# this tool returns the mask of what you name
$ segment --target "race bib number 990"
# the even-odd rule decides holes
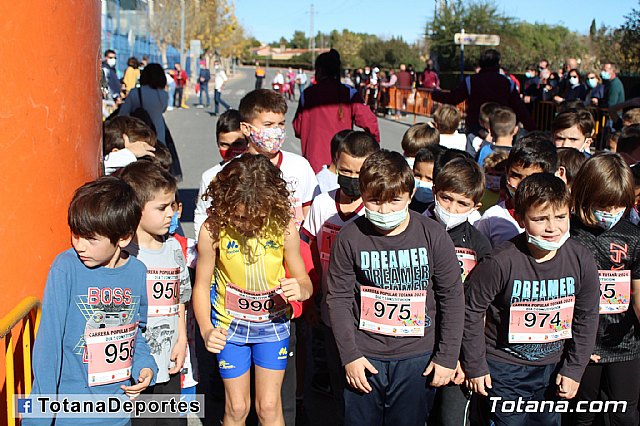
[[[512,304],[510,310],[509,343],[547,343],[572,337],[572,326],[575,297],[571,296],[547,301],[521,302]]]
[[[600,297],[599,314],[612,314],[624,312],[628,310],[630,301],[630,287],[631,279],[629,270],[620,270],[616,271],[610,270],[599,270],[600,292]]]
[[[254,292],[239,288],[230,283],[227,283],[225,301],[225,306],[228,313],[238,319],[255,322],[265,322],[277,318],[286,314],[287,303],[279,287],[265,292]]]
[[[376,287],[361,287],[361,308],[359,329],[379,334],[395,336],[424,336],[425,320],[426,290],[401,291],[380,289]]]

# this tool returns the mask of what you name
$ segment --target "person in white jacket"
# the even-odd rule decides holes
[[[228,78],[222,67],[220,65],[217,61],[214,64],[214,115],[217,115],[219,111],[219,105],[222,104],[226,110],[230,109],[230,105],[221,98],[221,91],[224,85]]]

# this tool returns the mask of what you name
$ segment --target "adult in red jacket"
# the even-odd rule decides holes
[[[506,76],[500,73],[500,53],[494,49],[489,49],[482,53],[479,61],[480,71],[475,75],[467,76],[457,88],[450,92],[433,92],[432,97],[433,101],[455,105],[467,99],[466,118],[466,127],[467,133],[471,132],[476,133],[479,128],[479,112],[481,105],[487,102],[495,102],[503,106],[507,106],[514,110],[518,119],[527,131],[536,130],[536,125],[521,99],[514,83]]]
[[[309,162],[316,173],[320,171],[323,165],[331,164],[330,141],[337,132],[347,129],[353,129],[354,124],[372,134],[379,143],[380,139],[377,118],[365,104],[356,90],[340,83],[340,56],[336,50],[332,49],[318,56],[315,65],[316,84],[304,90],[300,97],[298,108],[293,123],[295,134],[301,141],[302,154]]]

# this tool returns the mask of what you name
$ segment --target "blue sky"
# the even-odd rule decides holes
[[[301,30],[308,34],[310,29],[310,6],[313,2],[315,9],[315,19],[314,32],[321,31],[327,33],[334,29],[347,28],[352,31],[371,33],[387,38],[400,35],[407,41],[412,42],[421,37],[426,22],[433,16],[435,0],[302,0],[287,1],[275,0],[235,0],[236,15],[243,26],[255,37],[264,42],[276,41],[282,36],[289,39],[295,30]],[[587,34],[592,18],[596,19],[597,25],[618,26],[624,22],[624,16],[634,9],[640,8],[637,0],[611,0],[607,1],[585,0],[581,1],[569,0],[533,0],[529,1],[513,0],[498,0],[494,2],[502,13],[525,21],[552,24],[562,24],[575,31]]]

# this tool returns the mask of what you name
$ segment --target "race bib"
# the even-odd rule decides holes
[[[119,382],[130,378],[133,355],[134,355],[138,323],[112,327],[92,329],[85,329],[86,352],[88,365],[88,386],[94,386]]]
[[[620,270],[616,271],[610,270],[599,270],[600,292],[599,314],[612,314],[624,312],[628,310],[630,301],[630,289],[631,279],[629,270]]]
[[[426,290],[399,291],[382,289],[375,287],[361,287],[361,296],[359,329],[379,334],[394,336],[424,336],[426,306]]]
[[[324,223],[322,227],[322,239],[320,245],[320,261],[328,263],[330,258],[331,249],[336,236],[341,228],[340,226],[328,223]]]
[[[461,278],[463,283],[465,282],[466,278],[473,269],[477,264],[476,252],[473,250],[465,248],[456,247],[455,249],[458,260],[461,270]]]
[[[147,288],[148,310],[148,316],[170,316],[177,315],[179,311],[179,302],[180,268],[156,268],[147,270]]]
[[[572,326],[575,296],[569,296],[563,298],[546,301],[524,302],[519,302],[512,304],[510,310],[509,343],[547,343],[572,337]]]
[[[253,322],[264,322],[286,315],[287,303],[279,287],[265,292],[254,292],[239,288],[230,283],[227,283],[225,301],[225,307],[228,313],[235,318]]]

